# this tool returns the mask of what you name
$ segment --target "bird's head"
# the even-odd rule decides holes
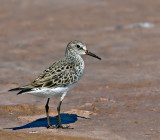
[[[83,42],[76,40],[72,41],[67,45],[66,51],[66,55],[70,55],[68,54],[73,53],[79,55],[89,55],[96,58],[101,60],[101,58],[94,54],[88,51],[85,44]]]

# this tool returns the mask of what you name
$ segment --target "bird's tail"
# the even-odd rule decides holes
[[[27,92],[32,90],[32,88],[26,87],[17,87],[19,88],[14,88],[7,91],[15,91],[20,90],[17,94],[17,95],[20,94]]]

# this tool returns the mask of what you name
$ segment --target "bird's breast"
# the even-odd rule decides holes
[[[78,81],[82,76],[84,71],[85,64],[84,66],[84,61],[83,61],[79,62],[79,63],[76,68],[76,72],[78,77]]]

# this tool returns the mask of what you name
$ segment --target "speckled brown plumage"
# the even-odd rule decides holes
[[[82,73],[84,68],[83,67],[83,61],[82,63],[79,59],[81,58],[68,57],[65,57],[65,58],[57,62],[56,62],[48,68],[41,73],[32,83],[26,86],[23,87],[26,88],[24,87],[36,88],[40,88],[46,87],[48,88],[60,86],[66,86],[70,84],[76,83],[79,79],[79,77]]]

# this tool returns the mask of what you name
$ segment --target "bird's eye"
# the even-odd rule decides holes
[[[77,48],[80,48],[80,45],[76,45]]]

